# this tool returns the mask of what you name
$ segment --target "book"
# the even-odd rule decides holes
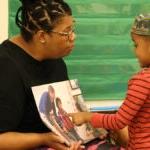
[[[63,138],[65,142],[68,146],[73,142],[81,140],[83,144],[87,143],[97,138],[100,134],[100,130],[95,129],[88,123],[86,123],[80,126],[75,126],[72,121],[68,114],[69,113],[84,111],[89,111],[84,101],[80,87],[77,79],[73,79],[75,80],[70,80],[41,85],[32,87],[32,90],[36,104],[41,119],[47,127],[62,138]]]

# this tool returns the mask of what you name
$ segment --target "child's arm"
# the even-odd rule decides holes
[[[123,103],[120,107],[118,111],[114,114],[97,113],[83,112],[72,114],[71,115],[73,121],[76,125],[80,125],[86,122],[90,122],[94,128],[104,128],[112,130],[119,130],[129,125],[133,119],[133,118],[137,117],[138,112],[140,112],[142,107],[146,101],[149,95],[149,92],[150,82],[146,80],[148,79],[138,75],[134,77],[129,81],[127,93],[125,99]],[[139,115],[138,117],[141,118]]]

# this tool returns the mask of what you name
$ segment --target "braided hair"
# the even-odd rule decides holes
[[[60,19],[62,17],[68,15],[72,15],[72,13],[71,9],[67,3],[62,0],[20,0],[22,4],[21,8],[20,6],[16,14],[16,23],[19,28],[20,28],[21,34],[23,36],[24,40],[28,42],[29,41],[32,39],[33,35],[34,34],[39,30],[43,30],[48,33],[53,29]]]

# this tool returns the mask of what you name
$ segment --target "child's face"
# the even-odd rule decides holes
[[[132,33],[131,35],[132,37],[132,41],[133,39],[135,50],[134,48],[136,56],[137,57],[141,67],[146,67],[150,66],[150,38],[148,37],[137,35]]]
[[[59,100],[58,105],[59,106],[57,107],[62,108],[62,104]]]

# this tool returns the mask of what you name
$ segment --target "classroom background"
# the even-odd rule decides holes
[[[139,70],[138,63],[134,55],[133,44],[130,38],[130,29],[134,19],[134,17],[140,13],[148,13],[150,6],[150,0],[86,0],[66,0],[71,6],[73,11],[73,15],[76,21],[75,27],[75,31],[77,36],[76,41],[76,45],[71,55],[65,58],[68,68],[70,79],[78,79],[80,84],[81,89],[83,93],[84,98],[88,101],[93,100],[120,100],[124,98],[127,86],[128,79],[135,73]],[[15,24],[15,15],[18,8],[20,4],[20,0],[0,0],[0,42],[5,39],[14,35],[18,33],[18,29]]]

